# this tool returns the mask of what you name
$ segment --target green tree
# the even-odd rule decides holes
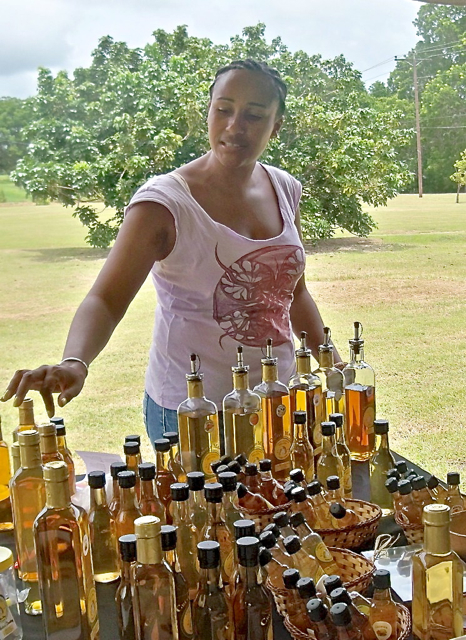
[[[457,195],[456,202],[459,203],[459,196],[460,190],[462,186],[466,188],[466,148],[462,153],[459,160],[454,163],[455,169],[456,167],[456,172],[450,176],[451,180],[457,184]]]
[[[4,97],[0,99],[0,174],[10,173],[13,170],[18,160],[26,153],[27,147],[27,140],[23,138],[23,130],[31,119],[31,111],[29,105],[29,101],[11,97]]]

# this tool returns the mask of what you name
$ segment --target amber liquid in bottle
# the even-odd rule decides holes
[[[34,414],[34,404],[32,398],[25,398],[22,403],[19,407],[19,422],[18,426],[14,429],[13,434],[13,441],[16,442],[18,441],[18,432],[26,430],[37,430],[37,425],[35,421]]]
[[[333,346],[331,343],[331,332],[328,327],[324,327],[324,343],[318,347],[318,355],[319,367],[314,373],[320,379],[324,398],[325,410],[325,420],[329,420],[329,415],[333,413],[338,413],[345,414],[344,378],[342,372],[338,369],[334,367],[334,359]]]
[[[58,451],[58,445],[56,433],[56,427],[52,422],[47,424],[39,425],[38,429],[40,437],[40,446],[42,461],[43,466],[49,462],[64,460],[63,457]]]
[[[290,452],[292,441],[292,436],[290,406],[290,395],[287,387],[277,379],[277,359],[272,357],[272,339],[267,339],[267,356],[261,360],[262,366],[262,382],[253,390],[262,398],[263,436],[263,445],[265,458],[270,459],[272,464],[272,475],[276,480],[285,482],[291,468],[291,461]]]
[[[351,455],[350,451],[346,443],[346,439],[344,421],[344,415],[336,413],[329,415],[329,421],[335,422],[336,428],[336,446],[337,452],[342,461],[344,470],[344,476],[342,484],[342,488],[345,498],[352,498],[352,478]]]
[[[203,472],[190,472],[187,476],[187,480],[190,491],[189,502],[189,518],[200,533],[207,522],[207,508],[204,495],[205,477]]]
[[[58,451],[62,456],[68,467],[70,491],[70,495],[73,496],[76,491],[75,468],[72,454],[67,445],[66,438],[66,430],[63,418],[52,418],[51,421],[56,427],[57,442],[58,446]]]
[[[142,515],[139,508],[135,490],[136,478],[134,472],[130,471],[123,471],[118,473],[118,479],[120,491],[120,505],[118,513],[115,520],[117,538],[127,534],[134,534],[134,521]]]
[[[13,529],[13,520],[10,496],[9,484],[11,477],[11,471],[8,447],[6,442],[3,439],[1,427],[1,417],[0,419],[0,531],[9,531]]]
[[[126,440],[123,447],[125,456],[125,460],[128,470],[134,472],[136,480],[135,489],[135,493],[139,501],[140,495],[140,484],[139,471],[138,466],[142,463],[142,459],[140,451],[140,446],[139,442]]]
[[[95,640],[99,638],[99,625],[96,594],[94,582],[89,529],[86,513],[80,508],[72,504],[69,496],[68,471],[65,461],[50,462],[44,466],[44,476],[46,487],[46,504],[34,523],[34,536],[37,553],[38,569],[43,611],[43,620],[47,638],[73,637],[77,640]]]
[[[159,518],[163,525],[165,522],[165,508],[164,506],[155,493],[155,488],[154,481],[156,473],[156,469],[154,464],[149,462],[139,464],[140,488],[140,493],[139,508],[143,516],[144,515],[153,515]]]
[[[369,623],[374,633],[377,640],[397,640],[398,634],[397,609],[390,592],[390,573],[385,570],[379,570],[374,573],[373,581],[374,585],[374,592],[371,606],[369,614]]]
[[[203,388],[203,374],[197,371],[196,367],[197,355],[191,354],[191,373],[187,374],[188,398],[178,406],[178,422],[180,439],[181,461],[186,473],[193,471],[203,471],[208,481],[214,477],[210,464],[221,457],[220,439],[217,408],[214,403],[205,398]]]
[[[302,469],[305,475],[306,482],[310,482],[313,480],[315,471],[314,462],[314,453],[308,437],[308,431],[306,423],[306,413],[303,411],[295,411],[293,414],[293,421],[294,425],[293,432],[293,441],[290,452],[292,467]]]
[[[387,472],[391,469],[395,467],[395,460],[390,450],[388,437],[389,425],[387,420],[375,420],[374,425],[375,432],[378,441],[376,451],[372,456],[369,463],[370,479],[370,498],[371,502],[381,507],[383,516],[387,516],[394,513],[393,500],[385,485],[387,478]]]
[[[120,492],[118,480],[118,473],[121,471],[127,471],[127,467],[125,463],[121,462],[115,462],[110,464],[110,471],[112,479],[112,498],[109,503],[109,509],[112,516],[115,520],[118,514],[120,507]]]
[[[205,495],[207,503],[207,512],[208,516],[207,523],[201,533],[201,539],[217,541],[220,545],[221,566],[222,580],[225,585],[228,585],[234,570],[234,563],[233,546],[234,540],[225,522],[223,507],[222,503],[223,497],[223,489],[221,483],[208,483],[205,488]]]
[[[189,519],[189,487],[187,483],[176,483],[171,486],[173,517],[173,524],[176,528],[177,534],[177,539],[180,551],[179,560],[181,571],[187,583],[189,590],[189,597],[192,601],[196,595],[199,577],[197,565],[197,545],[200,540],[200,533]]]
[[[33,524],[36,517],[45,505],[45,490],[39,444],[39,434],[35,429],[19,432],[18,437],[20,447],[21,465],[11,482],[11,493],[13,509],[15,541],[19,564],[18,571],[24,587],[30,589],[29,594],[25,602],[25,612],[31,615],[37,615],[41,613],[42,609],[39,592],[37,568],[37,561],[34,544]]]
[[[119,542],[121,573],[121,579],[116,592],[115,599],[120,640],[136,640],[136,636],[134,624],[134,618],[132,594],[132,574],[133,566],[136,561],[136,535],[131,534],[120,537]]]
[[[321,456],[318,461],[316,469],[316,477],[324,488],[327,483],[327,478],[331,476],[338,476],[340,480],[340,486],[343,486],[344,480],[344,468],[343,463],[337,451],[335,435],[335,423],[331,422],[322,422],[321,427],[323,438],[323,451]]]
[[[119,578],[119,564],[117,552],[117,542],[115,522],[109,511],[105,489],[106,480],[104,471],[95,471],[88,474],[88,481],[90,489],[90,499],[89,522],[95,582],[108,583]]]
[[[156,453],[156,470],[155,485],[158,498],[163,505],[165,510],[165,520],[167,524],[172,524],[171,501],[171,493],[170,489],[171,485],[177,482],[175,475],[168,469],[168,456],[170,449],[169,439],[163,438],[154,441],[154,446]]]
[[[181,461],[181,457],[179,443],[179,436],[178,432],[165,432],[162,436],[170,441],[170,450],[167,456],[168,461],[167,465],[169,469],[177,479],[178,482],[186,482],[186,472],[183,467]]]

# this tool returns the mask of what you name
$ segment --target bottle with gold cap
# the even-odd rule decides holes
[[[306,342],[307,336],[306,332],[301,332],[301,344],[299,349],[295,351],[296,359],[296,373],[290,380],[289,384],[290,394],[291,412],[300,411],[305,411],[307,418],[307,425],[309,440],[313,448],[314,456],[318,457],[322,450],[322,438],[320,428],[320,423],[326,419],[325,406],[324,397],[322,393],[322,384],[320,378],[311,372],[311,351],[307,346]]]
[[[88,474],[88,482],[90,490],[90,498],[89,521],[95,581],[101,583],[112,582],[118,578],[120,573],[117,552],[117,542],[115,522],[109,511],[105,487],[106,483],[105,471],[93,471]]]
[[[94,640],[99,638],[99,625],[95,584],[93,576],[92,554],[87,516],[83,509],[72,504],[69,493],[67,464],[63,460],[46,463],[43,468],[46,496],[46,504],[34,522],[34,540],[37,553],[38,572],[43,612],[43,622],[47,639],[63,637],[73,634],[74,638],[81,640]]]
[[[10,496],[9,484],[11,477],[11,471],[9,453],[7,444],[3,439],[1,425],[1,416],[0,418],[0,531],[9,531],[13,529],[13,521]]]
[[[264,457],[262,437],[262,412],[260,396],[249,389],[249,366],[245,365],[243,359],[243,346],[238,346],[237,351],[237,365],[232,367],[233,379],[233,390],[223,398],[223,414],[225,434],[225,448],[226,454],[232,457],[243,452],[249,462],[255,463]]]
[[[344,492],[344,498],[352,498],[352,477],[351,454],[347,445],[346,440],[344,424],[344,415],[340,413],[333,413],[328,416],[329,421],[334,422],[336,427],[336,446],[337,452],[342,461],[344,469],[344,476],[342,482],[342,488]]]
[[[179,639],[178,622],[176,612],[175,585],[173,572],[164,559],[161,544],[161,524],[159,519],[154,516],[142,516],[135,521],[135,531],[137,542],[137,561],[133,569],[133,600],[136,634],[137,640],[168,640]]]
[[[423,549],[415,553],[413,557],[412,610],[413,636],[421,640],[454,638],[463,635],[463,564],[455,552],[451,550],[449,529],[450,521],[450,508],[446,505],[432,504],[424,507],[423,515],[424,531]]]
[[[45,491],[39,443],[39,434],[36,429],[19,432],[18,439],[20,447],[21,465],[13,477],[10,487],[12,501],[16,550],[18,555],[18,571],[24,585],[29,591],[25,604],[25,612],[30,615],[37,615],[41,613],[42,609],[39,592],[36,555],[34,546],[33,523],[36,516],[43,509],[45,502]]]
[[[63,460],[63,456],[58,452],[58,445],[56,433],[56,426],[52,423],[39,425],[38,429],[40,437],[40,446],[42,462],[43,465],[49,463],[47,462],[59,461]]]
[[[196,364],[199,358],[196,354],[191,354],[191,372],[186,375],[188,390],[188,398],[180,404],[177,411],[180,440],[181,462],[186,473],[193,471],[204,471],[207,480],[213,479],[214,475],[210,467],[211,463],[220,457],[220,439],[218,419],[218,413],[216,405],[204,396],[203,381],[203,375],[199,370]]]
[[[63,417],[51,417],[50,422],[56,426],[56,432],[58,448],[59,453],[61,454],[68,467],[70,491],[72,497],[76,491],[75,468],[73,458],[70,450],[67,445],[66,438],[66,429]]]
[[[315,373],[321,381],[325,407],[325,420],[328,420],[328,416],[332,413],[340,413],[345,414],[344,376],[342,372],[334,366],[334,349],[331,340],[331,331],[329,327],[324,327],[324,341],[318,348],[318,360],[319,366]]]
[[[253,389],[262,399],[263,436],[264,457],[271,460],[273,477],[280,481],[286,481],[291,467],[290,451],[292,442],[292,430],[290,408],[290,397],[288,388],[278,380],[277,366],[279,361],[272,355],[272,339],[268,338],[267,343],[266,357],[261,359],[262,369],[262,382]]]
[[[353,460],[360,461],[369,460],[375,449],[374,419],[376,410],[375,393],[375,373],[368,363],[364,361],[364,342],[361,338],[362,332],[362,326],[360,322],[354,322],[354,338],[349,341],[350,347],[350,361],[343,370],[345,382],[346,414],[346,430],[347,442]]]
[[[14,429],[13,434],[13,441],[18,441],[18,432],[25,430],[37,429],[37,425],[35,421],[34,414],[34,404],[33,399],[29,398],[25,398],[19,407],[19,422],[18,426]]]

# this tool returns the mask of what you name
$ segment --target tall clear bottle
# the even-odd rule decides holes
[[[86,512],[82,509],[72,504],[69,493],[68,470],[65,461],[56,461],[45,464],[43,470],[45,483],[46,501],[45,507],[38,515],[34,523],[34,538],[37,555],[39,582],[42,602],[44,626],[47,640],[65,637],[72,637],[77,640],[95,640],[99,638],[99,625],[96,592],[94,581],[89,529]]]
[[[302,469],[304,473],[306,482],[312,482],[315,473],[314,456],[314,452],[308,436],[308,429],[306,423],[307,415],[305,411],[293,411],[293,442],[290,451],[291,460],[293,468]]]
[[[134,533],[134,524],[136,519],[142,516],[138,503],[137,497],[135,493],[136,477],[134,471],[123,471],[118,473],[118,478],[120,493],[120,499],[119,510],[115,519],[116,530],[116,534],[119,539],[123,535]]]
[[[88,474],[88,482],[90,489],[90,499],[89,522],[90,534],[95,582],[106,583],[116,580],[120,576],[117,548],[116,525],[108,507],[105,487],[106,481],[105,471],[93,471]]]
[[[292,430],[290,408],[290,397],[288,388],[278,380],[277,364],[278,360],[272,355],[272,339],[268,338],[267,344],[266,358],[261,359],[262,369],[262,382],[253,390],[261,397],[263,424],[263,445],[265,457],[271,460],[273,477],[280,481],[286,481],[291,467],[290,451],[292,442]]]
[[[191,372],[186,375],[188,391],[188,398],[180,404],[177,411],[180,440],[181,461],[186,473],[193,471],[203,471],[207,480],[213,479],[214,475],[211,469],[211,463],[220,458],[220,437],[218,419],[218,413],[216,405],[204,396],[203,381],[203,374],[198,371],[196,363],[199,357],[195,354],[191,354]]]
[[[421,640],[447,639],[463,635],[463,611],[462,607],[463,595],[463,565],[456,553],[451,550],[449,529],[450,521],[450,508],[446,505],[432,504],[426,506],[423,513],[424,531],[423,549],[413,556],[413,579],[412,604],[413,636]]]
[[[168,454],[168,468],[177,479],[178,482],[186,482],[186,473],[182,465],[179,444],[179,436],[178,432],[172,431],[163,433],[163,438],[168,439],[170,443],[170,450]]]
[[[325,408],[325,421],[329,419],[329,415],[333,413],[338,413],[345,414],[344,376],[342,372],[334,366],[334,348],[331,342],[331,331],[329,327],[324,327],[324,339],[323,344],[318,346],[318,369],[314,372],[321,382]]]
[[[9,531],[13,529],[13,521],[9,485],[11,477],[11,470],[8,447],[2,436],[1,417],[0,418],[0,531]]]
[[[322,438],[320,428],[320,423],[326,419],[326,411],[323,393],[322,392],[322,384],[320,378],[311,372],[311,351],[307,346],[306,342],[307,336],[306,332],[301,332],[301,347],[295,352],[296,358],[296,373],[289,381],[291,411],[292,415],[296,411],[305,411],[307,416],[307,425],[309,440],[313,449],[314,455],[317,459],[322,450]]]
[[[196,594],[199,577],[199,573],[197,567],[197,545],[200,540],[200,534],[196,527],[189,519],[189,487],[187,483],[176,483],[171,485],[171,490],[173,513],[173,524],[177,529],[177,538],[180,550],[179,559],[182,573],[188,585],[189,591],[189,597],[192,601]]]
[[[322,486],[326,487],[326,481],[329,476],[338,476],[340,480],[340,486],[343,486],[344,478],[344,468],[343,463],[337,451],[335,435],[336,428],[334,422],[322,422],[321,427],[323,438],[323,452],[317,463],[316,474],[317,478]]]
[[[68,467],[70,491],[70,495],[73,496],[76,492],[75,469],[73,458],[70,450],[67,445],[66,436],[66,429],[63,417],[51,417],[50,422],[56,426],[56,432],[58,448],[59,453],[61,454]]]
[[[128,534],[120,537],[119,542],[119,547],[121,571],[121,579],[115,594],[115,599],[120,640],[136,640],[136,635],[134,623],[134,617],[132,593],[132,570],[137,558],[136,553],[136,536],[133,534]]]
[[[349,341],[350,349],[350,361],[344,369],[346,408],[346,430],[347,442],[353,460],[360,461],[369,460],[375,449],[374,421],[376,412],[375,391],[375,374],[372,368],[364,360],[364,342],[361,338],[362,332],[362,326],[360,322],[354,322],[354,338]]]
[[[189,501],[189,516],[191,520],[200,533],[207,522],[207,507],[204,494],[205,478],[204,473],[195,471],[187,474],[187,480],[190,492]]]
[[[395,460],[390,450],[388,437],[389,427],[388,420],[379,419],[374,421],[374,430],[377,438],[376,451],[371,457],[369,466],[370,476],[370,498],[371,502],[381,507],[383,516],[394,514],[394,509],[392,496],[387,490],[385,486],[388,471],[395,467]]]
[[[139,464],[140,490],[139,508],[142,515],[153,515],[159,518],[163,525],[165,522],[165,508],[164,506],[155,493],[155,488],[154,481],[156,473],[156,468],[154,464],[150,462],[147,462]]]
[[[223,507],[223,489],[221,483],[208,483],[205,487],[205,496],[207,504],[207,522],[201,533],[201,539],[217,541],[220,545],[222,580],[225,585],[229,585],[234,569],[234,559],[233,550],[234,538],[231,534],[226,524]]]
[[[18,438],[20,446],[21,467],[17,471],[11,482],[10,488],[13,508],[14,527],[16,549],[18,556],[18,570],[25,589],[29,589],[28,595],[24,604],[26,613],[30,615],[37,615],[43,612],[39,592],[37,565],[37,561],[34,544],[33,524],[36,517],[43,508],[45,503],[45,489],[39,443],[39,433],[35,430],[27,430],[19,433]]]
[[[19,422],[18,426],[14,429],[13,434],[13,439],[15,442],[18,441],[18,432],[26,430],[37,430],[37,426],[34,415],[34,404],[33,399],[29,398],[25,398],[19,407]]]
[[[344,422],[344,415],[340,413],[333,413],[329,415],[329,421],[335,422],[336,430],[336,444],[337,452],[342,461],[344,469],[344,479],[342,485],[341,484],[345,498],[352,498],[352,477],[351,454],[346,442]]]
[[[223,398],[223,415],[225,435],[225,453],[232,457],[242,452],[250,462],[256,463],[264,457],[262,434],[263,430],[261,400],[260,396],[249,389],[249,366],[243,364],[243,349],[240,345],[237,349],[237,365],[232,367],[233,379],[233,390]]]

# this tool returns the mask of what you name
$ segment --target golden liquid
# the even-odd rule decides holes
[[[247,568],[241,567],[241,575],[245,577],[238,583],[234,592],[232,605],[235,628],[235,640],[273,640],[272,615],[272,604],[268,593],[262,584],[258,584],[253,575],[248,582],[246,572],[256,573],[258,568],[250,567]]]
[[[57,436],[58,451],[62,455],[63,459],[67,465],[68,469],[68,479],[70,491],[70,496],[74,495],[76,491],[75,470],[74,462],[72,456],[71,451],[67,448],[65,436]]]
[[[221,572],[223,583],[228,584],[232,575],[234,570],[233,561],[233,539],[226,524],[220,515],[222,505],[208,504],[209,518],[208,522],[201,533],[201,539],[217,541],[220,546]]]
[[[215,569],[201,570],[210,576],[209,582],[202,580],[199,590],[193,605],[193,620],[194,638],[201,640],[232,640],[233,636],[228,601],[223,589],[218,585],[218,571]]]
[[[166,516],[164,506],[160,500],[155,496],[153,487],[154,487],[152,480],[141,480],[140,486],[141,488],[141,497],[139,503],[139,507],[142,515],[153,515],[157,517],[161,520],[161,524],[164,524]]]
[[[188,504],[185,500],[181,505],[174,502],[174,516],[173,520],[174,524],[177,528],[177,540],[178,558],[180,565],[181,571],[187,583],[189,590],[191,599],[194,599],[197,589],[199,578],[199,572],[197,562],[197,545],[200,540],[200,534],[193,524],[189,522]]]
[[[369,625],[372,626],[375,636],[379,640],[397,640],[398,635],[397,630],[397,609],[395,604],[391,598],[388,591],[386,598],[381,599],[381,595],[373,599],[369,615]]]
[[[345,392],[346,402],[346,441],[353,460],[360,461],[368,460],[374,452],[375,448],[375,435],[374,431],[375,407],[375,389],[371,386],[364,386],[357,384],[346,386]]]
[[[206,481],[215,477],[210,467],[211,463],[220,458],[220,441],[218,421],[218,416],[215,414],[204,416],[192,416],[180,413],[178,417],[182,464],[186,473],[194,471],[202,471],[206,476]]]
[[[322,436],[320,426],[321,422],[326,420],[324,396],[322,392],[322,388],[319,386],[304,390],[297,387],[290,389],[290,395],[291,417],[295,411],[305,411],[307,415],[307,423],[309,440],[313,448],[315,457],[319,456],[322,450]]]
[[[383,516],[393,514],[394,510],[392,494],[387,491],[385,484],[387,477],[387,471],[394,467],[394,461],[388,449],[384,448],[380,449],[371,457],[369,466],[370,476],[370,501],[375,504],[381,507]]]
[[[48,640],[58,640],[65,635],[77,640],[95,640],[99,638],[99,626],[96,593],[92,575],[91,549],[88,534],[83,532],[80,522],[81,514],[74,505],[58,509],[45,508],[38,517],[34,527],[43,606],[43,620]]]
[[[329,476],[338,476],[340,479],[340,486],[343,486],[344,478],[344,467],[342,461],[337,452],[336,446],[329,446],[328,451],[325,442],[324,444],[323,452],[316,466],[316,474],[317,478],[323,487],[326,487],[326,481]]]
[[[134,576],[135,590],[133,602],[135,603],[135,623],[137,637],[141,640],[172,640],[178,637],[177,621],[175,599],[175,586],[173,573],[165,562],[148,565],[138,563],[134,568]]]
[[[7,444],[2,440],[0,434],[0,531],[9,531],[13,529],[13,518],[10,498],[9,483],[11,476],[9,454]]]
[[[120,488],[120,509],[115,519],[116,533],[117,539],[126,534],[135,534],[134,521],[142,515],[136,503],[136,499],[134,489],[126,488]]]
[[[120,636],[120,640],[136,640],[134,624],[133,603],[132,598],[130,578],[131,566],[128,562],[122,562],[122,577],[117,589],[115,597],[118,624]]]
[[[111,516],[107,504],[91,508],[89,515],[89,521],[91,536],[92,555],[95,581],[101,583],[106,583],[114,581],[120,576],[118,555],[117,554],[117,542],[115,521]]]
[[[295,437],[290,452],[293,469],[298,468],[303,470],[306,482],[311,482],[314,478],[315,469],[313,451],[307,439]]]
[[[166,553],[167,561],[172,570],[175,584],[175,603],[179,635],[179,640],[190,640],[193,636],[192,614],[189,590],[187,582],[181,570],[179,561],[174,550]],[[198,589],[192,596],[195,597]]]
[[[292,441],[292,430],[290,410],[290,396],[280,394],[279,395],[261,398],[263,419],[264,426],[263,431],[263,445],[265,457],[271,460],[272,464],[271,472],[274,478],[280,481],[284,481],[288,478],[291,467],[291,461],[290,452]]]
[[[226,410],[223,414],[225,434],[225,449],[226,455],[233,457],[242,453],[246,456],[249,462],[256,463],[265,457],[264,454],[262,438],[262,417],[261,412],[243,413],[236,413]]]
[[[0,434],[0,485],[8,486],[9,482],[11,478],[11,471],[8,447],[5,441],[2,440]]]
[[[337,428],[337,439],[336,446],[337,452],[341,459],[343,464],[344,472],[344,476],[342,482],[342,489],[344,493],[345,498],[352,498],[352,476],[351,459],[351,455],[346,443],[341,442],[338,433],[340,429]]]

